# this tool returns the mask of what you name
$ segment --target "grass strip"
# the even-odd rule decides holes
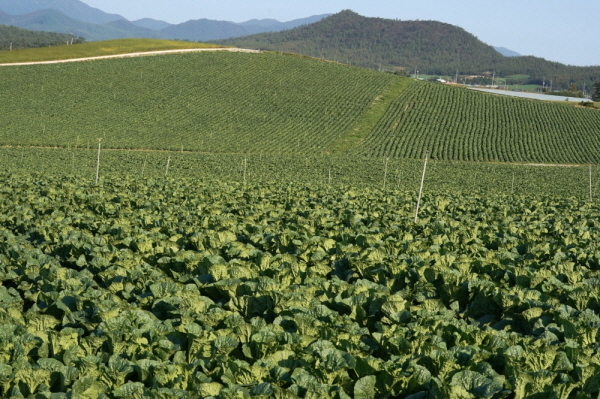
[[[223,46],[205,43],[169,40],[151,39],[120,39],[77,44],[18,50],[0,52],[0,63],[27,62],[59,60],[131,53],[139,52],[184,49],[225,47]]]
[[[347,133],[335,140],[330,146],[328,152],[332,154],[337,154],[345,152],[358,145],[362,142],[375,127],[387,110],[394,99],[396,99],[407,87],[413,83],[412,79],[404,78],[400,78],[392,81],[384,91],[377,96],[371,105],[347,132]]]

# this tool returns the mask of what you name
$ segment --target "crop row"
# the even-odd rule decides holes
[[[437,84],[415,83],[396,99],[362,146],[355,148],[354,152],[368,156],[422,158],[428,149],[434,158],[442,159],[481,161],[567,163],[600,162],[600,112],[557,104],[550,104],[537,101],[486,94]]]
[[[331,186],[346,185],[393,190],[418,190],[423,166],[423,160],[350,157],[345,155],[327,156],[316,154],[311,155],[247,154],[212,154],[208,153],[114,150],[103,150],[101,154],[100,178],[108,177],[127,176],[134,178],[165,177],[171,178],[215,179],[252,184],[269,182],[275,184],[313,184]],[[513,193],[517,195],[529,195],[589,198],[590,186],[590,168],[586,165],[575,167],[545,166],[434,160],[429,160],[425,182],[425,192],[435,192],[448,191],[470,195],[477,193],[484,195],[503,193]],[[43,175],[76,176],[83,181],[95,181],[97,150],[13,148],[2,148],[0,152],[0,165],[2,169],[14,173],[35,173]],[[594,200],[600,195],[598,167],[594,165],[591,169],[592,196]]]
[[[3,70],[3,83],[0,89],[0,112],[4,116],[0,122],[0,144],[10,144],[88,148],[102,138],[105,146],[115,148],[181,149],[209,152],[245,152],[310,153],[319,151],[348,129],[393,77],[385,74],[297,57],[272,54],[219,53],[209,53],[147,57],[45,66],[15,67]]]

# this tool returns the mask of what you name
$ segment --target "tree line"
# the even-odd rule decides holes
[[[36,31],[29,30],[7,25],[0,25],[0,50],[13,50],[31,48],[35,48],[51,46],[81,43],[85,41],[85,38],[69,34],[52,32]]]

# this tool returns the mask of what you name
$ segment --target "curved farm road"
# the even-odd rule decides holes
[[[130,53],[90,57],[59,60],[43,61],[27,62],[7,63],[2,63],[0,66],[17,66],[30,65],[51,64],[97,60],[117,58],[140,57],[145,56],[195,52],[214,51],[244,52],[247,53],[261,53],[260,50],[233,48],[200,48],[196,49],[185,49],[165,50]]]

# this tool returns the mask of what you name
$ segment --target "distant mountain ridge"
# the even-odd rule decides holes
[[[69,17],[87,23],[102,24],[125,18],[117,14],[110,14],[88,5],[78,0],[0,0],[0,10],[12,15],[22,15],[46,9],[52,9],[57,10]]]
[[[159,34],[155,31],[137,26],[124,19],[112,21],[105,24],[93,24],[74,19],[57,10],[51,9],[46,9],[22,15],[10,15],[0,11],[0,24],[16,26],[20,28],[39,31],[69,33],[77,36],[81,36],[89,40],[103,40],[121,38],[141,37],[152,38],[161,38]]]
[[[169,23],[161,20],[157,20],[150,18],[145,18],[137,20],[130,22],[138,26],[153,30],[161,30],[173,25]]]
[[[196,41],[208,41],[248,35],[259,33],[284,30],[315,22],[328,16],[327,14],[283,22],[272,19],[252,20],[240,23],[202,19],[192,20],[179,24],[171,24],[167,22],[146,18],[134,21],[130,21],[117,14],[110,14],[89,6],[78,0],[0,0],[0,24],[7,24],[26,29],[70,33],[82,36],[89,40],[102,40],[135,37],[189,40]]]
[[[191,20],[180,24],[170,26],[160,31],[166,38],[199,41],[210,41],[250,35],[253,34],[267,32],[277,32],[316,22],[331,15],[329,14],[324,14],[285,22],[280,22],[272,19],[252,20],[240,23],[236,23],[228,21],[218,21],[206,19]]]
[[[494,46],[494,49],[500,53],[501,54],[507,57],[518,57],[522,56],[522,55],[516,52],[503,47]]]

